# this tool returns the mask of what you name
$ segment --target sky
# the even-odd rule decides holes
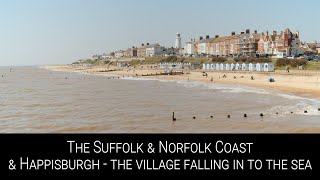
[[[233,31],[240,32],[249,29],[261,32],[276,30],[280,32],[287,28],[294,32],[299,30],[301,40],[308,42],[320,41],[320,26],[319,22],[320,12],[320,1],[314,0],[270,0],[266,1],[254,0],[246,0],[242,1],[236,0],[164,0],[158,1],[152,0],[55,0],[0,0],[0,66],[40,65],[53,64],[69,64],[79,59],[90,58],[92,55],[106,53],[135,46],[139,46],[143,43],[159,43],[165,46],[174,46],[176,33],[181,33],[182,42],[201,36],[228,35]]]

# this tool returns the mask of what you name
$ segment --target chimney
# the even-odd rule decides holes
[[[220,35],[215,35],[215,38],[218,38],[219,36]]]
[[[254,33],[257,34],[257,30],[255,30]]]
[[[267,36],[269,36],[268,30],[266,33]]]
[[[276,36],[277,35],[277,31],[273,31],[273,35]]]
[[[241,34],[244,34],[244,32],[241,32]]]
[[[211,37],[208,35],[206,35],[206,39],[209,39]]]
[[[246,32],[246,34],[250,34],[250,29],[247,29]]]
[[[201,36],[200,35],[199,40],[203,40],[203,37]]]
[[[235,34],[235,32],[231,32],[231,36],[234,36]]]

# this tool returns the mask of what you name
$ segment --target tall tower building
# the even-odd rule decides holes
[[[175,44],[175,48],[180,49],[181,49],[181,38],[180,33],[177,33],[176,38]]]

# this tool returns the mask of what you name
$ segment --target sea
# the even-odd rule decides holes
[[[162,80],[149,78],[126,77],[113,75],[97,75],[72,72],[54,71],[39,67],[0,67],[0,133],[289,133],[320,132],[320,98],[301,97],[293,94],[276,91],[272,91],[237,85],[229,85],[191,81]]]

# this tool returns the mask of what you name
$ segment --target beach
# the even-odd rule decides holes
[[[320,71],[292,70],[288,73],[283,70],[277,70],[274,72],[260,72],[238,71],[231,71],[187,70],[179,69],[181,70],[173,70],[180,72],[184,71],[184,74],[178,75],[159,75],[167,70],[159,69],[143,68],[134,68],[136,69],[129,68],[109,67],[110,72],[102,72],[108,70],[108,68],[99,66],[91,67],[86,67],[66,65],[62,65],[58,66],[45,66],[46,69],[56,70],[70,72],[77,72],[93,74],[107,74],[120,76],[138,77],[158,79],[169,80],[181,80],[198,81],[206,83],[235,84],[258,88],[269,90],[277,90],[292,93],[299,96],[314,98],[320,98]],[[269,82],[269,77],[274,78],[275,82]],[[204,76],[206,72],[207,76]]]
[[[187,74],[173,75],[159,75],[163,70],[147,68],[130,69],[115,67],[92,67],[63,66],[35,67],[18,67],[13,69],[7,68],[0,68],[0,74],[4,75],[0,80],[2,102],[0,112],[0,121],[2,125],[0,132],[5,133],[71,133],[174,133],[293,133],[320,132],[319,115],[320,102],[317,90],[316,75],[290,75],[278,73],[271,76],[275,78],[274,84],[266,81],[271,74],[240,72],[207,72],[208,77],[200,70],[183,72]],[[252,75],[255,80],[250,80]],[[175,120],[173,122],[173,111]]]

